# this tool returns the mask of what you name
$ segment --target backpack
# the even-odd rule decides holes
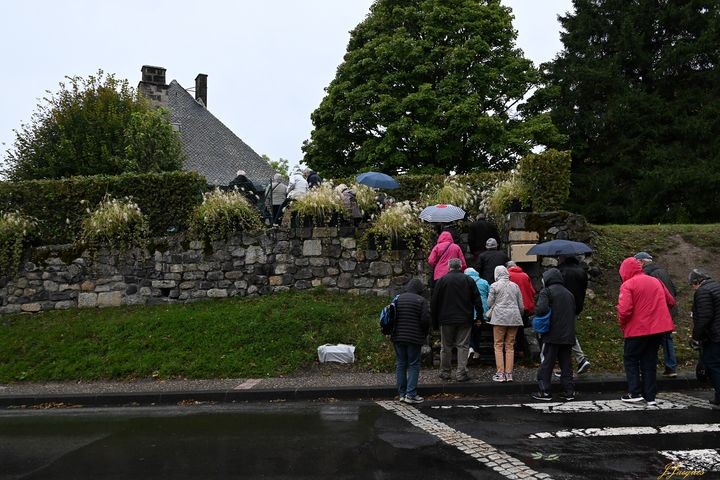
[[[535,332],[539,334],[545,334],[549,332],[551,326],[552,308],[549,308],[548,312],[541,316],[535,315],[532,320],[532,327]],[[550,305],[552,305],[552,298],[548,289],[547,294],[550,301]]]
[[[396,295],[391,302],[381,310],[380,315],[380,321],[379,321],[381,333],[384,335],[391,335],[394,331],[396,319],[397,302],[400,295]]]

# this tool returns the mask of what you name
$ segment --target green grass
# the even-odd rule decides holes
[[[380,335],[377,322],[378,312],[389,299],[381,297],[342,295],[317,289],[310,292],[294,292],[250,298],[220,300],[149,307],[133,307],[56,311],[33,315],[11,315],[0,319],[0,382],[27,381],[156,378],[210,378],[259,377],[288,375],[313,365],[317,359],[317,347],[325,343],[347,343],[356,345],[356,370],[392,372],[394,356],[390,343]],[[720,225],[671,225],[625,226],[592,226],[596,232],[594,262],[603,269],[602,279],[593,283],[594,297],[588,298],[577,329],[581,344],[591,360],[593,371],[622,372],[623,339],[617,323],[615,307],[619,283],[617,268],[622,260],[640,250],[650,251],[661,259],[662,253],[674,251],[677,236],[707,253],[707,257],[720,257]],[[678,278],[680,314],[675,337],[675,345],[679,366],[693,367],[698,355],[689,348],[691,290]]]
[[[334,294],[317,290],[309,293],[287,293],[256,298],[220,300],[162,306],[55,311],[32,316],[18,315],[6,317],[0,327],[0,382],[25,381],[154,378],[220,378],[276,376],[289,374],[312,364],[317,358],[317,347],[325,343],[347,343],[356,345],[357,368],[368,370],[389,370],[392,366],[394,357],[390,344],[378,333],[377,313],[388,299]]]

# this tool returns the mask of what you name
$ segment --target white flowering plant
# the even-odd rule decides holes
[[[382,210],[380,214],[374,218],[372,224],[365,232],[365,242],[371,238],[374,240],[376,249],[383,251],[397,250],[399,245],[404,243],[408,250],[415,252],[421,249],[427,250],[429,246],[430,230],[419,218],[420,209],[415,202],[404,201],[396,203]]]
[[[11,275],[15,273],[19,267],[24,247],[35,232],[37,225],[37,221],[16,211],[14,212],[6,212],[0,213],[0,275]]]
[[[330,224],[334,216],[343,215],[346,213],[341,194],[334,189],[332,182],[326,181],[319,186],[310,190],[303,196],[294,201],[290,207],[290,211],[295,213],[302,218],[311,218],[314,222],[319,223]]]
[[[263,228],[261,217],[257,209],[249,203],[242,192],[238,190],[223,191],[218,188],[211,192],[205,193],[202,204],[196,207],[191,214],[190,221],[190,232],[196,237],[206,241],[217,240],[226,240],[231,236],[242,231],[256,231]]]
[[[87,216],[82,220],[81,233],[80,237],[82,242],[93,249],[102,246],[123,251],[139,247],[144,247],[148,233],[148,223],[137,204],[131,198],[115,199],[107,194],[94,210],[86,207]]]
[[[421,196],[421,203],[426,206],[438,204],[450,204],[461,208],[469,215],[473,216],[478,214],[481,209],[482,195],[480,191],[473,188],[466,184],[460,182],[452,177],[448,177],[439,188]]]
[[[371,214],[377,211],[379,208],[377,201],[378,194],[376,190],[364,184],[354,183],[350,187],[355,193],[357,204],[363,214]]]

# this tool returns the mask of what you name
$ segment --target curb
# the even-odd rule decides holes
[[[231,403],[261,401],[306,401],[331,399],[354,400],[385,399],[394,398],[397,394],[395,386],[344,386],[346,387],[238,390],[215,390],[131,393],[124,392],[89,394],[4,395],[0,397],[0,408],[29,408],[45,405],[61,407],[102,407],[175,405],[186,402],[217,403]],[[455,383],[419,385],[419,389],[424,396],[441,395],[460,395],[469,396],[507,394],[531,394],[537,390],[537,384],[533,382],[520,382],[506,383],[501,385],[487,382],[477,383],[470,382],[461,384]],[[610,392],[625,391],[627,385],[626,380],[612,379],[593,379],[575,381],[576,392]],[[667,391],[702,388],[707,386],[692,378],[678,378],[674,379],[658,379],[658,390]]]

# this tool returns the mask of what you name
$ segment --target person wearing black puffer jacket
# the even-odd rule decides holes
[[[396,355],[396,382],[400,400],[405,402],[414,404],[421,403],[424,399],[418,395],[416,390],[419,376],[421,357],[421,349],[426,340],[430,325],[430,310],[428,301],[423,297],[424,289],[423,283],[419,279],[412,278],[406,286],[405,293],[400,294],[397,301],[395,326],[391,338],[393,342]]]
[[[546,401],[552,400],[551,387],[551,377],[553,367],[557,360],[560,364],[561,374],[560,378],[563,389],[562,400],[574,400],[574,386],[571,359],[572,347],[575,343],[575,335],[576,309],[574,295],[564,285],[563,274],[556,268],[551,268],[543,273],[542,279],[544,287],[540,292],[535,307],[535,315],[541,316],[547,314],[551,309],[550,330],[541,336],[542,344],[540,355],[541,363],[537,373],[539,391],[531,396],[535,399]]]
[[[714,280],[705,272],[699,269],[693,269],[689,275],[688,280],[694,291],[692,313],[693,323],[692,340],[702,345],[701,359],[714,388],[714,398],[709,401],[715,409],[720,409],[720,283]]]

